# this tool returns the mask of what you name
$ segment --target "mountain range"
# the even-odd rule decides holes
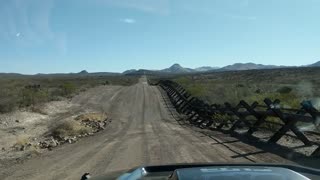
[[[179,64],[176,63],[169,67],[164,69],[158,70],[138,69],[140,70],[133,69],[127,70],[122,73],[104,72],[96,72],[90,73],[85,70],[83,70],[77,73],[66,73],[44,74],[35,74],[38,76],[67,76],[71,75],[82,76],[115,76],[123,74],[126,75],[136,75],[147,74],[145,75],[151,74],[155,75],[160,74],[184,74],[189,73],[206,72],[210,72],[233,71],[250,70],[261,69],[271,69],[288,68],[311,67],[320,67],[320,61],[319,61],[312,64],[301,66],[285,66],[267,65],[251,63],[237,63],[230,65],[222,67],[218,67],[204,66],[192,69],[193,68],[189,68],[183,67]],[[0,73],[1,76],[18,76],[23,74],[13,73]]]
[[[231,71],[251,70],[258,69],[270,69],[287,68],[308,67],[320,67],[320,61],[317,62],[313,64],[302,66],[285,66],[267,65],[251,63],[236,63],[232,65],[225,66],[220,68],[218,67],[202,66],[204,67],[194,68],[195,69],[183,67],[179,64],[174,64],[168,68],[167,68],[160,70],[151,70],[141,69],[137,70],[133,69],[129,70],[123,72],[123,74],[130,74],[128,75],[135,74],[159,74],[163,73],[176,74],[190,73],[203,72],[210,72]]]

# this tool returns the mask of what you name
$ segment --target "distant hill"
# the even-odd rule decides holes
[[[219,69],[219,67],[213,67],[207,66],[204,66],[200,67],[193,69],[198,72],[202,72],[214,70]]]
[[[135,75],[133,76],[138,75],[156,75],[165,74],[159,71],[149,70],[144,69],[140,69],[138,70],[131,70],[123,72],[124,75]]]
[[[320,67],[320,61],[317,62],[307,66],[311,67]]]
[[[189,73],[196,72],[196,71],[190,68],[185,68],[180,65],[176,63],[177,64],[174,64],[168,68],[167,68],[160,70],[151,70],[141,69],[137,70],[133,69],[129,70],[123,72],[123,74],[128,75],[144,75],[142,74],[149,75],[167,74],[178,74]]]
[[[229,71],[240,70],[244,70],[261,69],[273,69],[285,67],[285,66],[266,65],[251,63],[234,63],[236,64],[226,66],[219,69],[221,71]]]
[[[122,73],[123,74],[128,74],[133,73],[137,71],[136,69],[129,69],[131,70],[127,70]]]
[[[205,66],[193,69],[189,68],[182,67],[180,64],[176,63],[174,64],[168,68],[167,68],[160,70],[142,70],[144,69],[137,70],[133,69],[129,70],[123,72],[123,74],[130,75],[135,75],[144,73],[145,74],[179,74],[190,73],[203,72],[207,71],[214,70],[218,69],[218,67],[215,67]]]
[[[40,76],[57,77],[74,76],[114,76],[121,75],[120,73],[106,72],[98,72],[90,73],[84,70],[83,71],[76,73],[59,73],[47,74],[43,74],[39,73],[34,76]]]
[[[85,70],[82,70],[82,71],[77,74],[87,74],[89,73]]]
[[[0,73],[0,76],[5,77],[11,77],[20,76],[24,76],[22,74],[16,73]]]
[[[171,67],[161,70],[160,71],[160,72],[169,73],[186,73],[195,72],[195,70],[189,68],[185,68],[181,66],[182,65],[175,63],[177,64],[173,64]]]

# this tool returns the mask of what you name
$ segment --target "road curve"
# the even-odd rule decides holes
[[[177,114],[171,109],[166,97],[160,88],[153,86],[149,86],[145,78],[141,78],[138,84],[127,87],[119,87],[100,93],[93,93],[88,95],[84,98],[74,100],[86,107],[101,109],[109,114],[112,120],[108,127],[94,136],[84,138],[75,144],[65,145],[59,147],[42,155],[0,171],[3,177],[7,179],[33,179],[37,180],[48,179],[77,179],[85,172],[89,172],[94,175],[99,175],[120,170],[123,170],[142,165],[195,162],[289,162],[276,155],[264,152],[251,146],[242,143],[236,139],[222,134],[216,137],[208,137],[201,133],[195,131],[187,126],[180,125],[176,120]],[[241,154],[249,154],[245,156]]]

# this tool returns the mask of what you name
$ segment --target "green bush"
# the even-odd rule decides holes
[[[70,96],[72,94],[76,91],[76,87],[75,84],[68,82],[61,85],[61,87],[62,91],[64,96]]]
[[[223,114],[219,114],[217,113],[212,116],[212,117],[214,120],[215,121],[219,123],[227,123],[232,122],[233,118],[231,116]]]
[[[258,103],[263,105],[265,104],[264,101],[265,98],[268,98],[272,100],[278,99],[280,100],[280,104],[282,107],[283,108],[299,108],[300,106],[300,102],[302,102],[302,99],[295,94],[293,93],[282,94],[278,93],[263,93],[259,94],[253,94],[250,96],[243,98],[243,99],[249,103],[258,102]]]
[[[17,103],[16,103],[15,99],[11,98],[13,99],[7,98],[3,98],[5,99],[0,99],[0,113],[6,113],[11,111],[15,109]]]
[[[25,88],[21,90],[21,95],[20,106],[34,106],[36,104],[46,102],[49,100],[49,96],[47,91],[38,89],[29,89]]]
[[[266,121],[266,122],[263,123],[262,126],[263,127],[269,130],[274,131],[278,131],[281,127],[280,125],[274,124],[272,123],[278,123],[283,124],[283,123],[279,118],[273,117],[268,117]],[[270,123],[267,122],[272,122]]]
[[[194,96],[199,97],[203,97],[205,93],[205,87],[199,84],[197,85],[192,85],[187,88],[187,91],[193,95]]]
[[[191,81],[189,78],[185,77],[180,77],[175,80],[175,81],[181,85],[183,86],[186,85],[190,84],[192,83],[190,82],[195,83]]]
[[[103,85],[109,85],[111,83],[108,81],[109,80],[105,81]],[[128,81],[127,79],[126,81]]]
[[[292,90],[292,88],[286,86],[279,88],[277,91],[278,93],[283,94],[287,94],[291,92]]]

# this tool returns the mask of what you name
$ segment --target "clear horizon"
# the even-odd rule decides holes
[[[268,65],[275,65],[296,66],[312,64],[320,60],[320,42],[318,17],[320,17],[320,0],[272,0],[268,1],[256,0],[204,0],[200,2],[195,0],[184,1],[180,0],[161,0],[157,1],[141,0],[71,0],[67,1],[59,0],[23,0],[0,1],[0,72],[29,74],[46,73],[60,73],[79,72],[84,69],[90,72],[122,72],[129,69],[163,69],[177,63],[184,67],[193,68],[204,66],[222,67],[236,63],[252,63]]]

